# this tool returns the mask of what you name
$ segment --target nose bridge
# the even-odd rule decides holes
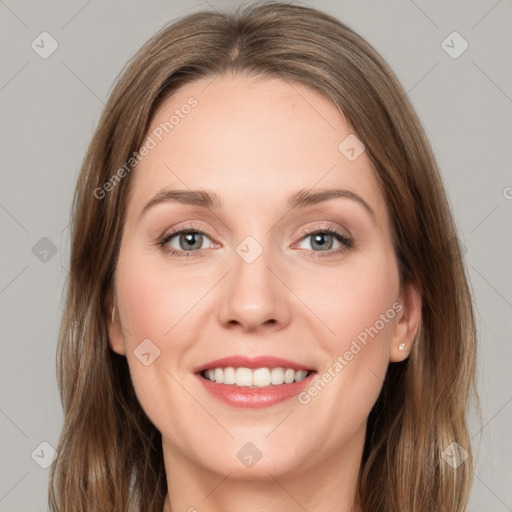
[[[239,297],[244,298],[247,304],[254,302],[255,306],[258,302],[262,307],[264,303],[271,302],[275,291],[272,281],[272,273],[270,270],[272,257],[267,236],[263,241],[261,233],[258,237],[261,242],[251,235],[246,236],[235,248],[234,269],[232,280],[233,291],[236,292]]]
[[[222,293],[221,304],[219,311],[221,323],[238,323],[252,329],[267,323],[285,323],[288,318],[283,286],[274,274],[275,261],[271,249],[270,237],[263,230],[259,230],[257,237],[249,234],[234,248],[233,267]]]

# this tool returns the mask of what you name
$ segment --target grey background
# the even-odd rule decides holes
[[[185,0],[172,2],[160,0],[120,2],[0,0],[0,107],[1,111],[0,262],[0,512],[47,511],[46,494],[48,471],[38,465],[51,462],[50,449],[41,442],[56,446],[62,419],[55,374],[55,349],[69,254],[67,225],[71,196],[79,166],[112,84],[129,57],[159,28],[169,20],[209,5]],[[472,431],[474,447],[480,449],[469,511],[512,511],[512,432],[512,345],[510,341],[512,310],[512,221],[511,127],[512,95],[512,6],[510,0],[484,0],[465,2],[395,0],[385,2],[324,0],[304,2],[333,14],[365,37],[385,58],[401,80],[421,118],[438,159],[453,208],[474,293],[480,333],[479,387],[483,405],[483,429],[474,421]],[[30,46],[43,30],[49,32],[60,46],[47,60],[40,57]],[[467,50],[455,60],[446,53],[440,43],[455,30],[470,44]],[[216,6],[229,6],[234,2],[210,3]]]

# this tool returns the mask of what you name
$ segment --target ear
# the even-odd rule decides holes
[[[405,360],[409,356],[421,323],[421,318],[422,302],[420,293],[415,285],[409,283],[402,286],[397,303],[401,305],[401,309],[395,308],[398,312],[392,334],[391,341],[390,362],[400,362]]]
[[[112,290],[110,290],[107,295],[105,303],[105,314],[107,323],[108,337],[109,345],[113,351],[121,355],[125,355],[125,348],[123,334],[118,312],[118,308],[116,306],[116,302],[114,298],[114,294]]]

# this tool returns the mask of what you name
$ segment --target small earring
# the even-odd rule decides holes
[[[403,342],[399,344],[398,348],[400,351],[404,351],[406,347],[406,343],[404,342]]]

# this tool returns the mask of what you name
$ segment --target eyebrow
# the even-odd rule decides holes
[[[141,216],[149,209],[161,203],[174,202],[193,206],[197,206],[213,210],[219,210],[222,206],[222,202],[220,196],[213,192],[206,190],[188,190],[164,189],[156,194],[143,208],[140,215]],[[287,205],[289,209],[298,209],[319,204],[325,201],[336,198],[344,198],[356,201],[369,213],[373,221],[377,221],[375,213],[368,203],[361,197],[352,191],[344,189],[323,189],[315,192],[305,189],[301,189],[293,194],[288,198]]]

